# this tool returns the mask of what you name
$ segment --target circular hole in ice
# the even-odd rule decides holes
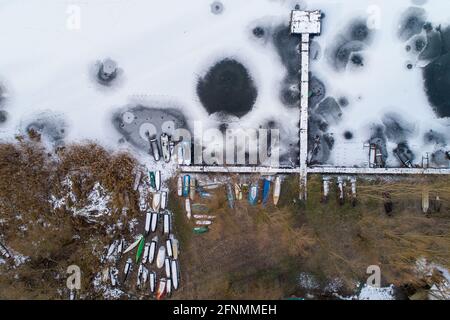
[[[157,135],[157,131],[156,126],[150,123],[144,123],[140,126],[139,131],[139,133],[142,139],[148,141],[149,137],[153,137]]]

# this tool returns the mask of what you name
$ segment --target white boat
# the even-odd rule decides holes
[[[149,211],[146,212],[145,229],[145,233],[147,236],[150,232],[151,228],[151,223],[152,213]]]
[[[151,232],[155,232],[157,228],[158,217],[158,213],[154,212],[153,212],[151,216],[152,216],[151,219],[151,229],[150,227]]]
[[[216,218],[216,216],[208,215],[193,215],[194,218],[198,220],[212,220]]]
[[[188,219],[191,219],[191,208],[190,199],[188,198],[185,199],[185,204],[186,214]]]
[[[166,163],[170,162],[170,148],[169,137],[166,133],[162,133],[164,134],[161,134],[160,139],[161,147],[163,158]]]
[[[177,259],[179,254],[179,243],[177,239],[175,238],[173,234],[169,236],[169,237],[171,241],[172,247],[172,255],[174,259]]]
[[[106,255],[106,259],[107,259],[111,258],[114,253],[116,249],[116,247],[118,243],[117,241],[113,241],[109,247]]]
[[[177,290],[179,285],[179,278],[178,261],[176,260],[172,260],[171,263],[171,274],[172,284],[174,289]]]
[[[281,180],[279,176],[278,175],[275,179],[274,186],[273,201],[275,206],[276,206],[279,200],[281,191]]]
[[[167,239],[166,242],[166,250],[167,254],[169,257],[173,257],[172,241],[171,239]]]
[[[161,194],[161,206],[160,206],[162,210],[165,210],[167,208],[168,198],[168,193],[165,191],[164,190]]]
[[[163,217],[164,217],[164,221],[163,226],[164,234],[169,234],[171,230],[171,218],[170,214],[166,213]]]
[[[156,259],[156,265],[158,269],[160,269],[164,266],[164,262],[166,255],[166,250],[165,246],[161,246],[158,251],[158,253]]]
[[[177,150],[177,161],[178,165],[183,165],[184,161],[184,149],[182,143],[179,143],[176,148]]]
[[[135,192],[138,188],[141,180],[142,175],[142,171],[140,170],[139,169],[136,173],[134,183],[133,189]]]
[[[130,258],[129,257],[125,265],[124,270],[124,278],[123,282],[125,282],[127,279],[131,271],[132,265],[132,259]]]
[[[212,221],[206,220],[199,220],[195,222],[197,224],[195,225],[208,226],[212,224]]]
[[[192,201],[196,200],[195,199],[195,195],[196,189],[195,191],[196,185],[196,179],[193,177],[191,177],[190,182],[190,191],[189,196]]]
[[[164,296],[166,288],[166,280],[165,278],[161,278],[159,284],[156,294],[156,299],[159,300]]]
[[[150,264],[152,264],[155,258],[156,250],[156,246],[158,241],[158,237],[156,235],[152,240],[149,251],[149,256],[148,260]]]
[[[139,236],[137,240],[128,247],[123,253],[125,254],[129,252],[135,248],[136,247],[137,247],[141,240],[142,236],[143,235]]]
[[[156,273],[152,271],[149,274],[149,278],[150,286],[149,284],[150,290],[150,292],[153,293],[155,292],[157,278],[156,275]]]
[[[161,188],[161,171],[156,171],[155,174],[155,179],[156,191],[159,191]]]
[[[144,250],[142,261],[143,264],[147,263],[149,256],[151,243],[147,242],[145,245]]]
[[[168,278],[170,278],[171,274],[171,268],[170,259],[167,257],[166,256],[164,263],[165,271],[167,279]]]
[[[153,196],[152,203],[152,207],[153,211],[158,212],[160,211],[161,198],[161,194],[159,193],[154,193]]]
[[[144,265],[140,264],[138,269],[137,276],[136,284],[139,288],[141,285],[141,279],[143,270],[143,266]]]
[[[159,149],[158,142],[156,138],[152,139],[151,138],[150,142],[152,153],[155,161],[159,161],[160,159],[160,154]]]
[[[141,287],[145,287],[146,284],[148,279],[149,274],[149,270],[144,266],[143,268],[142,275],[141,283]]]
[[[117,253],[119,257],[121,256],[123,251],[124,245],[124,239],[120,239],[119,242],[117,249]]]
[[[235,188],[235,196],[236,200],[240,200],[239,201],[243,199],[243,195],[241,185],[237,183],[236,182],[234,186]]]
[[[118,276],[119,272],[117,268],[113,266],[109,270],[109,272],[111,284],[113,287],[117,285],[118,283]]]
[[[169,298],[171,296],[172,292],[172,280],[169,278],[168,277],[166,284],[166,294]]]
[[[183,177],[179,176],[177,182],[177,190],[178,196],[182,197],[180,196],[182,196],[182,191],[183,183],[182,178]]]

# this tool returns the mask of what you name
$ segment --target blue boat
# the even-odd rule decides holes
[[[262,201],[263,205],[266,205],[269,198],[270,192],[270,187],[271,183],[269,179],[265,178],[267,179],[264,179],[263,188],[263,197]]]
[[[183,197],[189,197],[190,189],[190,177],[189,175],[185,175],[183,179]]]
[[[248,197],[249,204],[254,206],[255,205],[256,205],[258,197],[258,184],[256,183],[257,184],[252,184],[250,187]]]

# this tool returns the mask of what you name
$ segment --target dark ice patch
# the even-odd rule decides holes
[[[290,107],[298,107],[300,102],[300,96],[299,81],[298,77],[294,76],[287,76],[283,82],[282,84],[282,88],[280,92],[280,99],[283,104]]]
[[[326,88],[323,82],[313,75],[310,79],[309,86],[309,107],[310,109],[314,108],[317,104],[325,98],[326,92]]]
[[[346,140],[350,140],[353,139],[353,133],[350,131],[345,131],[343,135]]]
[[[2,124],[6,122],[8,118],[8,115],[6,111],[2,110],[0,110],[0,124]]]
[[[64,120],[61,116],[55,114],[47,113],[43,113],[45,114],[38,115],[35,119],[30,121],[29,123],[25,124],[25,132],[29,135],[38,135],[46,139],[52,143],[56,146],[60,146],[64,144],[64,140],[66,136],[66,124]]]
[[[402,15],[399,25],[398,30],[398,36],[402,41],[406,41],[415,35],[421,33],[423,29],[426,22],[426,16],[427,18],[426,12],[423,8],[415,7],[409,7]]]
[[[290,76],[291,75],[295,75],[299,73],[301,65],[301,56],[299,51],[300,37],[297,35],[292,35],[290,31],[290,27],[284,25],[277,28],[274,32],[273,37],[273,41],[278,54],[280,57],[281,61],[285,66]]]
[[[445,146],[447,143],[444,134],[431,130],[424,134],[424,143],[427,144],[432,144]]]
[[[137,105],[124,108],[113,115],[113,124],[116,129],[123,137],[127,141],[138,148],[146,151],[150,149],[149,138],[159,138],[162,133],[166,133],[172,136],[176,129],[184,128],[188,129],[185,117],[179,110],[172,108],[149,107],[141,105]]]
[[[441,55],[442,49],[442,42],[440,33],[434,30],[433,30],[426,33],[426,45],[419,55],[419,59],[423,61],[431,61],[435,59],[440,55]]]
[[[258,27],[254,27],[252,30],[253,35],[257,38],[265,38],[266,34],[267,34],[266,30],[262,27],[260,26],[256,26]]]
[[[372,30],[369,29],[367,25],[367,21],[363,19],[358,19],[351,23],[347,32],[348,36],[351,41],[358,41],[368,43],[372,40],[373,34]]]
[[[432,154],[431,157],[431,161],[433,166],[443,168],[448,168],[450,165],[449,158],[447,154],[448,153],[443,150],[438,150]]]
[[[353,66],[358,67],[363,67],[364,65],[364,59],[362,55],[363,54],[357,53],[352,53],[350,60]]]
[[[224,10],[224,6],[223,6],[222,2],[218,1],[214,1],[210,6],[211,10],[212,13],[217,15],[222,14]]]
[[[342,116],[342,111],[339,105],[335,99],[331,97],[328,97],[320,103],[319,104],[315,110],[315,114],[316,113],[322,116],[328,123],[332,124],[336,124],[341,120]]]
[[[349,105],[349,101],[348,98],[344,97],[340,97],[338,100],[339,105],[342,107],[347,107]]]
[[[423,75],[425,80],[425,88],[429,101],[433,107],[438,117],[444,118],[445,117],[450,117],[450,54],[445,54],[426,66],[424,69]]]
[[[371,129],[371,133],[369,141],[370,144],[374,144],[382,151],[382,155],[385,162],[386,161],[388,157],[387,144],[387,140],[384,126],[378,125],[373,125]]]
[[[385,127],[385,134],[389,140],[398,143],[404,141],[414,133],[415,128],[413,124],[407,122],[398,114],[391,112],[383,116],[382,122]]]
[[[364,43],[360,41],[350,41],[342,40],[336,44],[331,50],[329,54],[329,60],[331,64],[337,71],[341,71],[345,70],[348,64],[353,53],[363,51],[366,47]]]
[[[236,60],[228,58],[220,61],[210,68],[206,75],[198,80],[197,89],[197,93],[201,102],[209,114],[218,112],[222,112],[241,117],[251,111],[257,97],[257,91],[254,82],[245,66]]]

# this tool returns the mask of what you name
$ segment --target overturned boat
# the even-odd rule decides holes
[[[156,287],[157,277],[155,272],[151,271],[149,274],[149,282],[150,292],[153,293],[155,292]]]
[[[256,205],[258,197],[258,184],[254,183],[255,184],[251,184],[249,191],[248,198],[249,204],[254,206],[255,205]]]
[[[160,159],[160,153],[157,139],[155,138],[154,138],[150,140],[150,144],[152,153],[155,161],[159,161]]]
[[[164,262],[166,277],[169,278],[171,277],[171,268],[170,259],[167,257],[166,257]]]
[[[163,230],[164,234],[170,234],[171,230],[172,230],[171,221],[171,215],[169,213],[165,213],[163,216],[164,223],[163,224]]]
[[[190,191],[190,177],[189,175],[185,175],[183,179],[183,197],[189,197]]]
[[[164,134],[161,134],[160,139],[161,147],[163,158],[166,163],[170,162],[171,155],[170,152],[170,137],[166,133],[162,133]]]
[[[136,257],[136,263],[138,263],[141,258],[144,251],[145,243],[145,237],[142,237],[137,250]]]
[[[237,201],[238,199],[238,201],[242,200],[243,196],[243,194],[242,189],[240,184],[236,183],[235,182],[234,188],[235,186],[235,197]]]
[[[140,235],[137,240],[128,247],[123,253],[125,254],[129,252],[139,245],[140,241],[144,238],[142,237],[144,236]]]
[[[167,239],[166,242],[166,247],[167,255],[172,258],[173,256],[173,248],[172,241],[171,239]]]
[[[156,265],[158,269],[161,269],[164,265],[164,263],[166,255],[166,249],[164,245],[159,248],[158,253],[156,259]]]
[[[206,220],[200,220],[195,222],[197,226],[198,225],[203,226],[208,226],[212,224],[212,221]]]
[[[172,284],[174,289],[177,290],[179,286],[179,268],[178,261],[176,260],[172,260],[171,263],[171,272]]]
[[[147,235],[149,234],[151,230],[151,226],[152,214],[150,211],[147,211],[146,213],[145,228],[144,226],[145,234]]]
[[[157,228],[158,220],[158,213],[154,212],[151,215],[151,224],[150,228],[151,232],[155,232]]]
[[[175,238],[173,234],[172,233],[169,237],[171,241],[172,247],[172,255],[174,259],[178,259],[179,251],[179,243],[177,239]]]
[[[155,236],[150,244],[149,252],[149,256],[148,260],[150,264],[152,264],[155,258],[157,242],[158,242],[158,238],[159,237]]]
[[[278,204],[280,196],[281,190],[281,179],[278,175],[275,179],[274,186],[273,198],[273,202],[275,206]]]
[[[190,199],[188,198],[185,199],[185,204],[186,214],[188,219],[191,219],[191,208]]]
[[[132,259],[130,258],[129,257],[126,263],[124,268],[124,272],[123,283],[125,283],[127,279],[131,272],[132,266]]]
[[[196,200],[195,199],[196,187],[196,179],[192,177],[190,180],[190,185],[189,196],[192,201]]]
[[[159,212],[160,208],[161,200],[161,194],[159,193],[154,193],[153,196],[152,203],[152,207],[153,211],[158,212]]]
[[[229,182],[226,186],[227,195],[227,199],[229,207],[232,209],[234,209],[234,195],[232,187],[230,183]]]
[[[161,192],[161,206],[160,206],[162,210],[165,210],[167,208],[168,198],[168,193],[166,191],[162,191],[164,192]]]
[[[156,299],[159,300],[163,298],[165,293],[166,287],[166,280],[165,278],[161,278],[160,280],[156,294]]]
[[[182,196],[183,188],[183,180],[179,175],[177,182],[177,190],[178,196]]]
[[[156,191],[159,191],[161,188],[161,171],[156,171],[155,174],[155,187]]]
[[[263,205],[266,205],[268,201],[270,195],[270,191],[271,181],[267,178],[265,178],[263,184],[263,190],[262,201]]]
[[[147,263],[149,256],[151,243],[149,242],[148,241],[145,245],[144,250],[142,261],[143,264]]]

